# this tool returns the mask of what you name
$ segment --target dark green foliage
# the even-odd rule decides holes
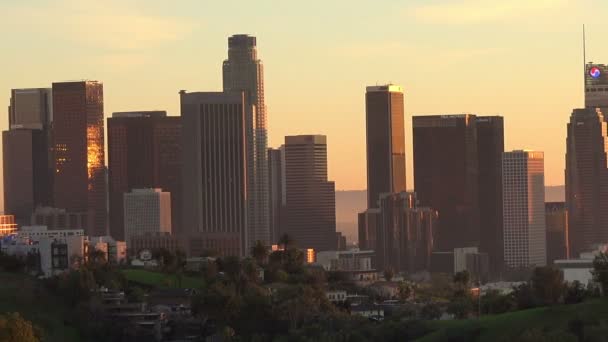
[[[534,294],[539,302],[543,305],[553,305],[559,303],[564,293],[564,285],[563,274],[560,270],[553,267],[538,267],[534,270],[531,282]]]

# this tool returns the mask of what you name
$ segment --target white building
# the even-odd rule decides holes
[[[75,236],[84,236],[84,229],[69,229],[53,230],[49,230],[47,226],[38,225],[36,226],[24,226],[20,228],[17,232],[17,238],[30,238],[36,240],[43,237],[51,238],[59,238]]]
[[[8,242],[3,242],[0,249],[4,254],[15,255],[24,258],[29,254],[33,254],[38,255],[39,269],[42,276],[49,277],[62,273],[70,269],[77,260],[84,260],[86,252],[86,241],[84,236],[80,235],[74,235],[58,237],[52,237],[41,235],[31,238],[26,236],[16,237]]]
[[[503,215],[504,237],[504,258],[506,266],[515,268],[519,267],[542,266],[546,265],[546,238],[544,180],[544,152],[518,150],[503,153]]]
[[[142,235],[146,233],[166,232],[171,233],[172,229],[171,224],[171,200],[169,192],[164,192],[160,189],[134,189],[129,193],[124,193],[124,221],[125,237],[128,247],[130,247],[130,240],[131,236]]]
[[[554,265],[563,272],[564,277],[564,281],[572,283],[572,282],[577,281],[584,285],[587,285],[593,282],[593,261],[598,254],[608,252],[608,245],[602,244],[597,246],[596,250],[589,252],[581,253],[578,259],[555,260]]]
[[[315,264],[322,266],[327,271],[344,272],[348,274],[350,279],[354,281],[366,281],[377,280],[377,272],[373,267],[372,260],[375,255],[374,251],[353,249],[354,250],[342,251],[330,251],[318,252],[316,256],[316,260]]]

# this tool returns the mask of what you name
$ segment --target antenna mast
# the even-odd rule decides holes
[[[587,64],[586,57],[586,43],[585,30],[585,26],[583,23],[583,60],[584,74],[583,72],[584,88],[586,85],[585,81],[586,77],[586,71],[587,73],[586,66],[586,62]],[[585,91],[585,88],[584,89]]]

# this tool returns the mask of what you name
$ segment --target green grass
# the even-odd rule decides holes
[[[427,335],[417,341],[423,342],[444,341],[470,334],[477,337],[476,341],[504,341],[513,340],[520,336],[525,331],[531,329],[545,329],[558,332],[566,332],[568,328],[568,322],[574,319],[579,319],[585,322],[593,322],[608,317],[608,299],[597,299],[574,305],[564,305],[531,309],[496,315],[485,316],[480,319],[444,321],[433,322],[433,326],[437,329],[434,333]]]
[[[203,285],[203,281],[202,277],[182,276],[181,286],[177,286],[179,285],[178,279],[176,275],[169,274],[140,269],[126,269],[121,271],[124,274],[128,281],[149,287],[172,288],[180,287],[183,288],[201,288]]]
[[[22,274],[16,274],[0,272],[0,313],[19,312],[21,316],[30,321],[36,326],[42,329],[44,341],[59,341],[64,342],[80,341],[79,335],[76,328],[64,325],[64,317],[66,317],[69,309],[57,298],[51,296],[46,292],[37,293],[37,280],[29,276]]]

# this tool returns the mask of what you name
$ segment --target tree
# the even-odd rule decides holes
[[[104,265],[107,263],[106,254],[104,251],[97,249],[93,248],[89,250],[88,257],[88,264],[94,267],[99,267]]]
[[[412,298],[415,292],[414,285],[408,282],[403,282],[399,283],[398,291],[398,295],[399,299],[403,302],[407,302],[410,298]]]
[[[457,285],[462,289],[468,289],[470,284],[470,275],[468,271],[464,270],[456,273],[453,278],[453,282]]]
[[[41,340],[36,335],[36,330],[30,321],[23,319],[19,313],[9,313],[7,314],[0,314],[0,341],[7,342],[37,342]]]
[[[592,272],[594,281],[600,285],[600,292],[603,297],[608,289],[608,253],[603,252],[598,254],[595,258],[593,262],[593,270]]]
[[[422,307],[421,312],[421,317],[426,320],[435,320],[440,318],[442,313],[440,307],[435,303],[431,302]]]
[[[383,274],[386,281],[389,282],[393,279],[395,273],[393,269],[389,267],[390,268],[385,269]]]
[[[537,299],[544,305],[553,305],[558,303],[562,297],[564,292],[564,286],[563,273],[559,269],[552,267],[537,267],[534,271],[531,281],[534,294]]]
[[[258,240],[251,248],[251,253],[252,257],[256,260],[259,265],[263,265],[266,261],[267,257],[268,259],[269,252],[267,247],[262,241]]]
[[[535,295],[532,287],[530,283],[526,282],[514,288],[512,294],[515,301],[518,309],[521,310],[532,308],[538,306],[538,301]]]
[[[286,250],[292,248],[295,244],[295,240],[288,234],[286,233],[280,236],[279,243],[284,250]]]
[[[564,296],[564,302],[567,304],[574,304],[583,302],[587,295],[587,291],[585,287],[578,281],[574,281],[573,283],[566,285]]]
[[[472,299],[467,296],[461,296],[453,299],[448,306],[447,312],[453,315],[458,319],[464,319],[468,317],[472,313],[474,309],[474,305]]]
[[[481,302],[482,308],[482,312],[485,314],[499,314],[509,312],[516,308],[516,304],[514,299],[512,295],[505,295],[501,294],[499,290],[488,290],[483,294]]]

